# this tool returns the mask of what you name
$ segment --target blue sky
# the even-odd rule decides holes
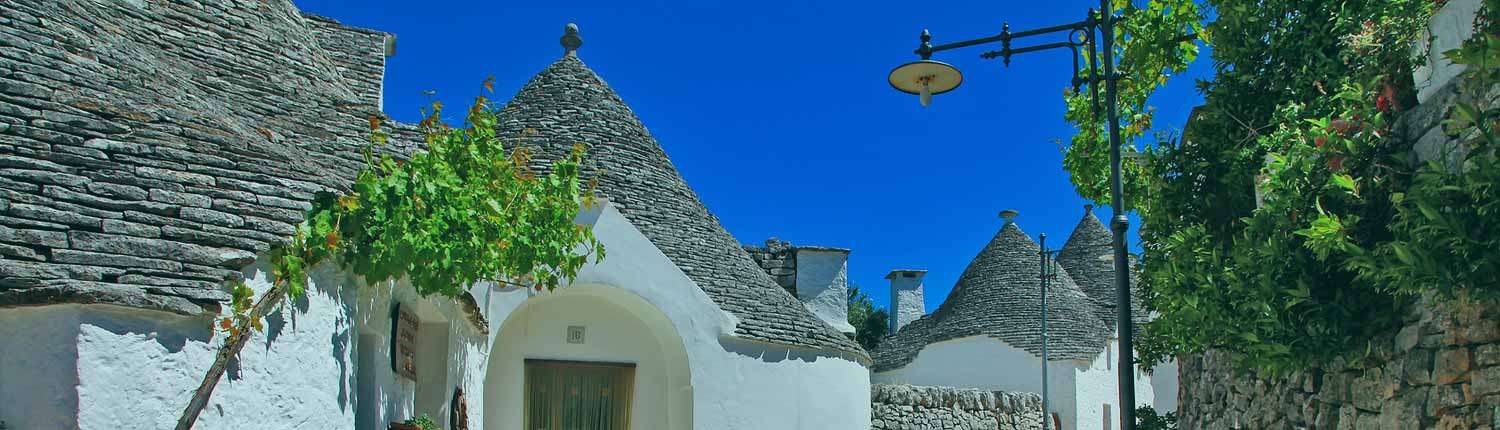
[[[295,0],[302,10],[398,35],[396,55],[389,60],[385,81],[385,110],[397,120],[415,122],[428,101],[425,89],[449,106],[468,106],[485,76],[495,75],[496,98],[508,99],[535,74],[563,54],[558,39],[566,22],[578,22],[584,42],[578,54],[632,106],[706,205],[742,243],[758,244],[772,235],[796,244],[850,247],[849,277],[884,306],[889,295],[884,275],[892,269],[926,269],[926,304],[935,310],[965,267],[1002,224],[996,212],[1008,208],[1019,210],[1018,225],[1032,237],[1045,232],[1059,247],[1083,213],[1084,200],[1077,196],[1062,169],[1060,148],[1053,139],[1067,140],[1073,129],[1063,121],[1063,101],[1071,60],[1066,50],[1017,55],[1008,70],[997,60],[980,60],[979,53],[999,47],[975,47],[936,54],[965,73],[964,85],[923,109],[915,97],[891,90],[885,75],[895,66],[913,60],[920,30],[930,28],[937,43],[994,35],[1007,20],[1015,31],[1081,20],[1093,1],[756,1],[669,1]],[[1155,97],[1158,127],[1180,128],[1190,108],[1202,102],[1190,79],[1212,73],[1205,57]],[[1035,37],[1036,44],[1060,41],[1060,37]],[[1106,221],[1110,210],[1101,206],[1096,213]]]

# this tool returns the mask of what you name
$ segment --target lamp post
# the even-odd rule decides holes
[[[918,95],[924,107],[930,103],[931,96],[951,91],[962,83],[962,74],[952,65],[931,60],[931,55],[935,52],[998,42],[1002,44],[1002,49],[981,54],[984,59],[1002,58],[1007,67],[1012,55],[1061,48],[1069,49],[1073,54],[1072,86],[1075,90],[1088,83],[1097,109],[1099,82],[1104,84],[1104,98],[1110,153],[1110,191],[1113,214],[1111,221],[1113,258],[1118,315],[1116,319],[1119,340],[1118,369],[1118,399],[1120,411],[1121,430],[1135,430],[1135,400],[1133,350],[1133,326],[1125,236],[1129,223],[1123,208],[1123,188],[1121,178],[1121,154],[1116,85],[1119,78],[1114,69],[1114,18],[1109,0],[1100,0],[1099,10],[1091,9],[1084,21],[1012,33],[1006,23],[999,35],[933,46],[930,33],[923,29],[920,46],[915,52],[922,60],[899,66],[889,74],[889,82],[896,90]],[[1068,41],[1014,48],[1010,45],[1014,39],[1060,32],[1068,32]],[[1089,56],[1089,74],[1085,77],[1079,75],[1078,52],[1079,48],[1086,48]],[[1099,62],[1103,65],[1102,75],[1094,68]],[[1044,289],[1047,263],[1044,257]],[[1096,38],[1101,46],[1095,50]]]
[[[1046,234],[1042,232],[1039,236],[1040,257],[1041,263],[1040,278],[1041,336],[1041,369],[1042,385],[1041,392],[1043,411],[1043,430],[1051,427],[1051,416],[1049,398],[1049,380],[1048,376],[1049,358],[1049,350],[1047,334],[1047,295],[1050,279],[1049,275],[1051,254],[1046,245]]]

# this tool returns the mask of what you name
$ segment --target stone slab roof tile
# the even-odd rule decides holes
[[[967,267],[944,303],[936,310],[908,324],[894,335],[884,340],[872,354],[875,361],[872,370],[878,372],[900,369],[910,363],[925,346],[942,341],[981,335],[993,338],[1036,355],[1041,356],[1040,265],[1039,246],[1014,223],[1007,223]],[[1092,359],[1106,347],[1111,331],[1105,325],[1099,314],[1099,309],[1079,288],[1065,270],[1056,265],[1058,276],[1050,286],[1048,296],[1048,350],[1050,360]]]
[[[220,282],[236,276],[256,255],[289,235],[315,191],[345,189],[363,164],[358,151],[367,141],[369,116],[383,116],[376,105],[384,63],[384,33],[343,26],[326,19],[304,16],[289,1],[243,2],[103,2],[84,0],[0,1],[0,307],[60,303],[107,303],[189,314],[218,311],[218,302],[227,297]],[[394,125],[395,145],[385,148],[400,157],[410,153],[420,141],[408,126]]]
[[[1084,215],[1057,256],[1057,262],[1063,266],[1090,299],[1102,309],[1101,316],[1110,327],[1114,327],[1117,314],[1117,305],[1116,290],[1114,286],[1114,268],[1111,245],[1113,233],[1089,209]],[[1132,319],[1138,327],[1149,319],[1140,299],[1138,275],[1132,269],[1131,274],[1132,306]],[[1134,261],[1133,255],[1130,261],[1134,270]]]
[[[599,181],[599,192],[610,201],[722,309],[738,317],[736,336],[790,346],[844,352],[865,358],[865,352],[853,341],[807,311],[799,301],[778,286],[707,209],[678,172],[671,160],[623,100],[593,71],[571,52],[536,75],[500,111],[501,134],[520,135],[527,130],[525,143],[539,149],[535,159],[540,167],[567,154],[575,143],[584,144],[589,150],[583,174]]]

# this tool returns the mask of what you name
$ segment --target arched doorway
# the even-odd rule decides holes
[[[623,381],[621,374],[629,373],[628,421],[632,429],[692,429],[692,394],[686,349],[675,327],[658,308],[632,292],[612,286],[590,284],[568,286],[533,296],[505,318],[491,351],[485,383],[485,430],[525,428],[529,414],[538,419],[538,403],[548,402],[548,393],[538,393],[535,388],[543,378],[554,382],[559,376],[585,380],[583,385],[598,390],[620,389],[621,383],[610,385],[599,380]],[[602,407],[591,413],[608,414],[614,407]],[[610,417],[601,415],[590,419],[608,421]],[[528,371],[534,387],[528,393]],[[594,406],[598,398],[581,401]],[[616,394],[611,401],[623,401],[624,397]],[[577,375],[568,374],[569,368],[578,368]]]

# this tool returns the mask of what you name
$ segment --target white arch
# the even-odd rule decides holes
[[[633,292],[617,287],[596,283],[570,285],[532,297],[507,316],[495,338],[484,383],[484,428],[490,430],[521,428],[524,423],[523,404],[524,359],[545,359],[636,363],[635,392],[632,407],[632,428],[665,429],[691,429],[693,405],[688,356],[683,341],[673,324],[661,310]],[[568,344],[565,337],[568,326],[585,326],[584,344]]]

